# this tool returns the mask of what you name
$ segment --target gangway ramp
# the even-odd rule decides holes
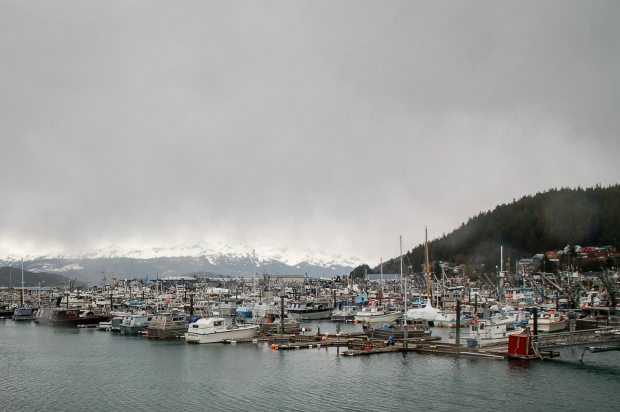
[[[557,333],[546,335],[539,335],[534,338],[533,345],[537,351],[574,346],[579,346],[615,343],[620,344],[620,328],[600,328],[589,330]]]

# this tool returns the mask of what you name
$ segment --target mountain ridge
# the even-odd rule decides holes
[[[563,249],[568,245],[597,246],[609,245],[617,250],[620,239],[620,185],[612,185],[607,187],[575,188],[553,189],[533,195],[527,195],[510,203],[498,205],[494,209],[479,213],[448,234],[429,241],[430,260],[435,263],[434,271],[440,271],[436,263],[440,261],[453,265],[463,264],[475,270],[491,273],[496,272],[495,267],[500,263],[500,246],[503,246],[505,263],[514,264],[517,260],[550,251]],[[424,245],[420,244],[404,254],[403,258],[413,272],[420,272],[424,261]],[[400,272],[399,256],[386,261],[383,265],[384,272]],[[375,272],[379,270],[378,266],[371,269]]]
[[[309,259],[292,263],[278,254],[261,258],[256,257],[256,253],[236,250],[232,253],[219,252],[207,254],[205,249],[193,248],[196,254],[192,255],[147,257],[152,250],[146,252],[138,251],[126,256],[115,250],[110,253],[93,252],[71,256],[61,255],[39,256],[24,259],[24,267],[33,272],[57,273],[81,280],[96,283],[105,277],[113,276],[121,278],[149,277],[153,279],[159,276],[182,275],[189,273],[219,274],[223,276],[247,276],[267,274],[280,275],[336,276],[349,273],[353,266],[346,261],[324,255],[319,255]],[[0,260],[0,265],[7,265],[18,259],[9,257]],[[169,253],[170,248],[158,248],[157,253]],[[175,248],[178,251],[187,248]]]

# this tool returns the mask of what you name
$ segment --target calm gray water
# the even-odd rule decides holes
[[[352,358],[339,357],[337,348],[290,351],[271,350],[268,344],[208,345],[189,345],[181,341],[158,342],[139,337],[127,337],[91,329],[62,329],[22,322],[0,321],[0,376],[3,386],[0,396],[0,410],[6,411],[161,410],[352,410],[434,410],[443,411],[464,410],[617,411],[620,404],[620,352],[586,355],[584,365],[576,361],[581,351],[566,355],[563,360],[525,363],[473,358],[414,354],[386,354]],[[334,324],[323,322],[312,325],[313,330],[334,331]],[[345,325],[348,330],[357,326]]]

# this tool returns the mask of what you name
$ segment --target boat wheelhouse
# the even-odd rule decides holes
[[[174,339],[183,336],[187,328],[188,323],[185,314],[179,313],[162,313],[153,316],[150,321],[147,332],[148,338],[157,339]]]
[[[332,309],[327,303],[317,302],[311,302],[302,301],[298,302],[294,302],[291,306],[288,311],[289,315],[294,318],[300,320],[308,320],[329,319],[331,315]]]

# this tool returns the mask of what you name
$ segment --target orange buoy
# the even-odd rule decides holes
[[[277,345],[274,343],[271,345],[271,349],[277,349]]]

